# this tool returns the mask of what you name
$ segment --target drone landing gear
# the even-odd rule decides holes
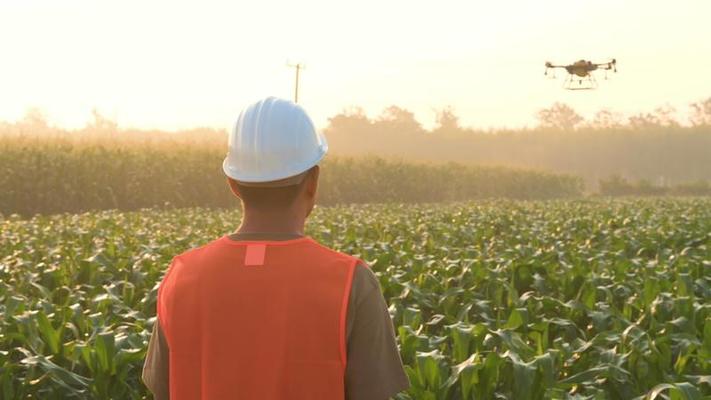
[[[590,90],[595,89],[599,86],[596,80],[591,74],[585,77],[578,77],[570,74],[564,82],[563,87],[568,90]]]

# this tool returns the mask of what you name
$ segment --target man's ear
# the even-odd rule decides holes
[[[228,177],[227,180],[231,191],[236,197],[241,199],[241,195],[240,195],[238,187],[236,181]]]
[[[317,165],[312,168],[309,172],[306,178],[307,180],[305,190],[309,197],[314,198],[316,194],[318,187],[318,182],[320,174],[320,167]]]

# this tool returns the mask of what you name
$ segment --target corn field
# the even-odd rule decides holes
[[[711,199],[646,199],[642,200],[488,201],[442,205],[359,205],[318,208],[309,222],[307,233],[324,244],[366,259],[378,276],[394,322],[398,343],[412,387],[397,399],[517,399],[711,399]],[[155,321],[156,288],[172,256],[234,230],[240,219],[238,211],[191,209],[148,209],[135,212],[106,211],[33,217],[6,216],[0,222],[0,396],[4,399],[134,399],[151,398],[139,378],[149,334]]]
[[[226,148],[223,143],[204,143],[172,142],[165,138],[156,142],[111,140],[104,137],[94,140],[78,141],[63,137],[50,138],[15,136],[0,136],[0,214],[17,214],[25,215],[110,209],[131,210],[159,206],[182,207],[234,207],[237,203],[228,188],[221,167]],[[421,164],[370,157],[355,159],[328,156],[323,164],[319,194],[321,204],[329,205],[353,203],[459,201],[484,198],[543,199],[580,196],[583,187],[581,178],[532,170],[452,164]]]

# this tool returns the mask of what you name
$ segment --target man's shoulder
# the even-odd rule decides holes
[[[318,250],[335,258],[338,258],[350,262],[356,262],[357,264],[361,264],[365,265],[365,263],[356,256],[334,249],[323,244],[314,239],[311,239],[311,242],[315,245]]]
[[[212,250],[225,244],[224,243],[225,238],[224,236],[213,240],[207,243],[190,248],[186,250],[174,257],[174,260],[178,260],[180,261],[187,262],[202,258],[207,254],[211,253],[211,249]]]

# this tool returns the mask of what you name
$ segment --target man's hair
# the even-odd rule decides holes
[[[237,182],[235,183],[240,194],[240,198],[246,207],[262,209],[277,209],[290,207],[296,199],[306,180],[294,185],[279,187],[270,187],[248,186],[241,185]]]

